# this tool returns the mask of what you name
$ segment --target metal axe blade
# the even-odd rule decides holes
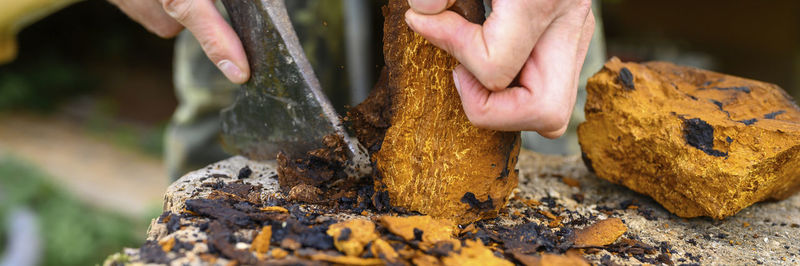
[[[233,105],[222,112],[223,139],[226,146],[243,155],[255,160],[273,160],[279,152],[284,152],[292,158],[302,158],[308,151],[324,148],[323,137],[335,134],[340,136],[346,143],[351,162],[348,168],[355,175],[358,170],[365,171],[369,168],[366,154],[361,146],[345,132],[340,119],[325,96],[292,26],[283,0],[222,0],[231,18],[231,24],[241,39],[251,67],[251,76],[249,81],[241,87]]]

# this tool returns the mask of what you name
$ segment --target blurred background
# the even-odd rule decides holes
[[[32,254],[40,265],[93,265],[125,246],[134,247],[142,244],[149,220],[160,213],[161,196],[169,182],[162,162],[165,128],[178,104],[172,81],[174,41],[161,39],[149,33],[105,1],[80,1],[30,24],[17,34],[19,50],[15,60],[0,66],[0,263],[16,254]],[[664,60],[775,83],[797,98],[800,93],[800,2],[792,0],[758,1],[658,1],[608,0],[599,2],[603,20],[607,57],[616,56],[627,61]],[[354,102],[349,84],[327,88],[339,111]],[[342,32],[343,23],[326,21],[320,27],[321,37],[328,31]],[[349,67],[338,66],[329,77],[346,77]],[[381,24],[373,27],[373,42],[379,40]],[[345,46],[337,46],[339,55],[345,54]],[[376,60],[374,70],[377,74],[381,60]],[[380,59],[379,50],[369,53]],[[10,34],[6,30],[0,27],[0,34]]]

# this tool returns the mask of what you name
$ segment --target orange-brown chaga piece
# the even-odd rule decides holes
[[[264,226],[257,236],[256,236],[252,242],[250,250],[259,254],[264,254],[268,252],[270,247],[271,240],[272,234],[271,226]]]
[[[371,152],[378,173],[375,182],[377,194],[387,196],[391,205],[438,217],[449,218],[460,224],[496,216],[517,183],[517,174],[515,170],[520,144],[519,132],[502,132],[476,128],[469,122],[464,112],[452,78],[452,70],[458,63],[456,59],[428,42],[409,28],[405,22],[404,15],[409,8],[406,0],[391,0],[384,9],[384,50],[386,67],[384,75],[369,99],[354,109],[351,115],[358,136]],[[473,22],[482,22],[484,13],[481,1],[469,0],[459,0],[453,9]],[[359,125],[375,131],[359,130]]]
[[[573,241],[575,246],[581,247],[598,246],[605,246],[613,243],[627,231],[627,227],[620,218],[610,218],[598,221],[595,223],[583,229],[576,230]]]
[[[333,238],[335,247],[343,253],[349,256],[360,256],[364,250],[365,246],[379,237],[379,236],[375,229],[375,224],[368,220],[356,219],[346,221],[337,223],[330,226],[326,233]]]
[[[454,238],[456,226],[450,219],[439,219],[428,216],[408,216],[404,217],[387,215],[379,218],[379,222],[392,233],[399,236],[407,241],[415,240],[420,241],[420,248],[427,249],[434,246],[438,243],[444,241],[450,243],[455,250],[460,249],[460,242]]]
[[[800,189],[800,110],[786,93],[776,85],[663,62],[655,62],[642,64],[624,63],[614,57],[587,83],[588,97],[585,109],[587,121],[579,126],[578,134],[587,167],[595,172],[597,176],[652,197],[670,211],[681,217],[705,216],[721,219],[732,215],[758,201],[785,199]]]
[[[482,240],[475,240],[467,239],[465,242],[465,246],[458,252],[452,252],[447,256],[442,258],[442,264],[448,266],[473,265],[496,266],[511,266],[515,264],[503,259],[495,256],[491,249],[483,245]]]

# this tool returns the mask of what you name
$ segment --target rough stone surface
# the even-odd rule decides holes
[[[634,239],[670,254],[669,262],[676,264],[719,264],[723,265],[762,264],[800,264],[800,241],[796,240],[800,232],[800,196],[796,195],[783,201],[758,203],[724,220],[701,218],[684,219],[670,213],[648,197],[596,177],[586,169],[580,157],[545,156],[522,150],[519,160],[520,182],[514,196],[497,218],[482,222],[484,226],[509,225],[532,222],[547,226],[552,220],[540,212],[546,211],[561,218],[563,224],[578,230],[609,218],[620,218],[628,229],[613,245],[620,246]],[[185,200],[207,197],[213,189],[202,184],[212,182],[236,183],[235,174],[246,165],[253,169],[253,177],[244,180],[247,184],[262,185],[260,194],[266,197],[279,189],[273,164],[266,164],[247,160],[242,157],[235,157],[189,174],[171,185],[165,198],[165,211],[183,211]],[[229,265],[232,259],[210,256],[207,243],[208,235],[187,217],[173,216],[173,219],[155,219],[148,233],[148,240],[167,243],[173,237],[176,244],[165,256],[172,265]],[[616,248],[594,250],[588,249],[579,255],[594,265],[653,263],[643,261],[641,256],[633,254],[637,250]],[[297,258],[303,254],[304,250],[273,247],[266,256],[282,263],[305,264]],[[364,216],[345,213],[320,215],[315,220],[350,220],[358,218],[376,220],[378,215],[368,212]],[[123,257],[131,264],[144,263],[141,249],[124,249],[123,256],[111,256],[118,261]],[[417,254],[413,261],[420,263],[436,263],[440,260],[431,255]],[[373,254],[394,253],[383,243],[379,244],[383,251],[373,242]],[[235,234],[240,241],[257,234],[256,230],[247,230]],[[328,255],[317,259],[342,260],[347,258]],[[461,226],[461,232],[474,230],[474,226]],[[521,258],[534,259],[529,255],[514,255]],[[301,208],[313,211],[313,204]],[[273,232],[280,229],[273,224]],[[567,256],[576,256],[567,251]]]
[[[404,15],[409,8],[406,0],[390,0],[384,10],[384,49],[386,69],[375,90],[365,102],[354,110],[356,134],[371,152],[378,173],[375,190],[387,192],[392,206],[465,223],[485,218],[495,217],[517,182],[517,174],[514,170],[520,145],[519,132],[502,132],[480,129],[470,123],[463,110],[452,77],[452,70],[458,63],[456,59],[431,44],[411,30],[405,22]],[[476,23],[483,19],[484,11],[480,1],[457,1],[453,9]]]
[[[717,219],[728,217],[757,202],[785,199],[800,189],[800,110],[783,90],[772,84],[661,62],[639,64],[622,62],[614,57],[587,83],[588,98],[585,108],[587,121],[579,126],[578,133],[586,164],[600,177],[652,197],[670,211],[681,217],[707,216]]]

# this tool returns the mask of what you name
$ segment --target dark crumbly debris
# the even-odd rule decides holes
[[[167,255],[163,250],[161,246],[155,241],[147,241],[140,249],[140,256],[141,260],[145,263],[164,264],[169,264],[170,260]]]
[[[620,70],[618,79],[626,90],[635,90],[634,76],[631,71],[627,68],[624,67]]]
[[[354,187],[358,192],[342,192],[333,198],[339,205],[307,205],[281,199],[270,199],[254,202],[248,199],[250,194],[259,194],[262,188],[235,181],[227,184],[222,183],[206,198],[186,200],[186,209],[191,212],[180,214],[166,212],[159,217],[158,222],[167,224],[174,223],[180,225],[179,221],[198,228],[207,234],[208,254],[234,261],[242,265],[270,265],[281,261],[259,259],[246,249],[236,249],[237,242],[251,243],[254,237],[243,236],[243,230],[253,231],[268,225],[272,228],[271,243],[291,252],[288,260],[298,264],[319,264],[309,258],[313,255],[323,253],[336,256],[343,256],[335,248],[333,238],[326,233],[330,225],[340,221],[321,215],[346,212],[377,211],[376,207],[369,204],[375,196],[371,182],[365,182],[362,187]],[[534,255],[542,252],[562,254],[573,247],[573,226],[587,226],[597,220],[596,216],[583,216],[573,211],[567,210],[553,197],[544,197],[539,201],[543,204],[529,205],[522,202],[522,198],[512,200],[511,205],[526,206],[523,215],[505,217],[518,221],[517,225],[504,225],[501,217],[476,222],[470,225],[460,226],[464,231],[456,236],[459,241],[480,239],[486,246],[494,246],[496,256],[512,260],[518,255]],[[610,246],[589,248],[585,252],[592,254],[604,249],[621,258],[634,258],[644,263],[657,264],[670,264],[670,253],[674,253],[666,243],[653,246],[641,242],[637,236],[629,233],[627,237]],[[451,255],[456,250],[452,243],[438,242],[424,250],[421,246],[426,232],[417,228],[413,230],[414,238],[408,241],[391,233],[382,224],[377,224],[376,232],[398,252],[410,249],[439,258]],[[167,264],[171,261],[157,242],[150,242],[140,249],[143,262]],[[544,210],[561,217],[567,217],[567,221],[554,227],[540,221],[549,221],[536,210]],[[398,263],[410,263],[410,256],[391,262],[381,254],[373,254],[368,244],[361,258],[382,258],[387,264]],[[194,243],[176,241],[170,252],[180,254],[192,249]],[[489,200],[481,202],[470,192],[464,196],[465,200],[480,207],[489,205]],[[635,205],[639,211],[644,209],[641,204],[633,200],[626,200],[619,203],[619,208],[630,209]],[[289,213],[260,211],[264,206],[283,206]],[[350,239],[354,232],[349,228],[344,228],[336,240],[342,241]]]
[[[466,192],[462,197],[460,201],[465,204],[469,204],[472,209],[481,212],[494,210],[494,205],[493,200],[491,196],[487,196],[487,201],[481,201],[476,198],[475,194],[471,192]]]
[[[352,232],[353,231],[349,228],[343,228],[340,233],[339,238],[338,236],[337,241],[346,241],[349,239]]]
[[[423,238],[424,231],[417,228],[413,228],[414,240],[418,241],[422,241],[422,236]]]
[[[283,153],[279,153],[277,157],[278,167],[277,171],[279,183],[282,188],[290,188],[300,184],[305,184],[320,187],[329,185],[338,180],[344,179],[347,177],[344,171],[348,158],[345,143],[341,136],[333,134],[323,137],[324,148],[319,149],[308,152],[303,158],[291,158]]]
[[[714,143],[713,145],[714,137],[714,128],[706,122],[698,118],[685,119],[683,125],[684,126],[683,131],[685,140],[689,145],[698,149],[709,155],[719,157],[723,157],[727,156],[727,153],[718,150],[714,150]]]

